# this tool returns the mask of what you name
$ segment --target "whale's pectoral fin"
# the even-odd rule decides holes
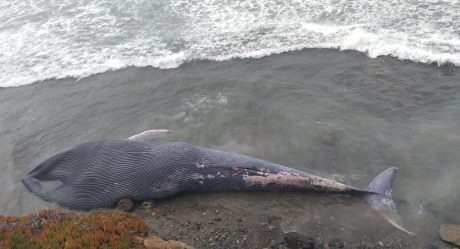
[[[171,130],[159,129],[157,130],[147,130],[143,132],[132,136],[127,139],[130,140],[137,140],[150,141],[155,140],[159,138],[163,137],[171,133],[172,132]]]
[[[399,215],[392,197],[392,190],[393,184],[396,174],[397,168],[393,167],[387,169],[378,175],[372,180],[367,189],[370,193],[365,198],[372,208],[382,215],[388,222],[397,228],[409,234],[413,233],[405,229],[402,221]]]
[[[118,201],[114,209],[123,211],[127,212],[131,210],[132,210],[133,206],[134,206],[134,202],[130,199],[122,199]]]

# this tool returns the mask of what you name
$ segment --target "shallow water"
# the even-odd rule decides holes
[[[51,80],[23,87],[0,89],[0,155],[3,160],[1,165],[0,212],[4,214],[20,214],[51,206],[28,193],[19,180],[40,162],[56,152],[79,143],[110,138],[124,138],[147,129],[163,128],[175,131],[167,140],[181,141],[258,157],[341,181],[359,187],[364,187],[378,173],[391,166],[400,168],[393,195],[403,200],[403,215],[410,230],[431,234],[439,222],[459,222],[460,156],[460,68],[449,65],[441,66],[420,64],[384,57],[372,59],[358,53],[323,49],[312,49],[255,59],[241,59],[222,62],[194,61],[176,69],[132,68],[95,75],[81,79]],[[254,209],[270,204],[270,209],[299,214],[308,206],[317,206],[318,198],[288,198],[275,194],[269,202],[265,202],[267,195],[250,194],[248,198],[254,199]],[[358,207],[353,215],[348,207],[346,217],[360,216],[363,205],[358,200],[345,198],[339,202]],[[286,222],[285,226],[294,229],[302,226],[301,218]],[[333,215],[341,217],[340,207]],[[329,201],[339,207],[334,198]],[[231,198],[229,205],[237,205]],[[374,226],[387,226],[382,222]]]

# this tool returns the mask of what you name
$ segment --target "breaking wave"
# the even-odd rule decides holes
[[[360,51],[371,57],[386,55],[418,62],[460,65],[460,3],[455,0],[419,0],[402,2],[398,0],[381,1],[377,0],[263,0],[184,0],[146,1],[137,0],[119,1],[100,0],[75,2],[70,0],[56,1],[33,0],[29,1],[0,1],[0,87],[10,87],[30,84],[44,79],[71,77],[81,78],[97,73],[133,66],[150,66],[164,69],[177,67],[190,60],[205,59],[220,61],[236,58],[256,58],[284,52],[309,48],[328,48]]]

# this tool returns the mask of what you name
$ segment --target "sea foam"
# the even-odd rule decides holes
[[[197,59],[205,59],[221,61],[236,58],[256,58],[284,52],[309,48],[326,48],[361,51],[372,58],[384,55],[417,62],[460,65],[460,2],[456,0],[433,1],[421,0],[403,2],[396,0],[383,1],[375,0],[285,0],[235,0],[113,1],[108,0],[75,2],[70,0],[56,1],[26,1],[13,0],[0,2],[0,87],[10,87],[29,84],[46,79],[70,77],[81,78],[98,73],[133,66],[139,67],[148,66],[164,69],[177,67],[186,62]]]

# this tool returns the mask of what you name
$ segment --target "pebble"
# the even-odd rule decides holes
[[[344,248],[344,242],[342,240],[335,238],[328,242],[328,245],[330,249],[337,249]]]
[[[273,239],[272,241],[271,239],[270,248],[275,248],[276,247],[276,243]]]
[[[315,249],[316,245],[315,241],[312,237],[308,237],[304,235],[294,232],[290,232],[283,235],[288,249]]]
[[[460,246],[460,224],[442,224],[439,230],[439,234],[441,238],[445,241],[449,242],[458,246]]]
[[[152,201],[145,201],[143,202],[142,202],[140,206],[141,206],[142,209],[147,210],[151,210],[153,208],[154,204],[154,202]]]
[[[149,236],[143,240],[143,245],[148,249],[166,249],[164,248],[173,249],[192,249],[194,248],[182,242],[172,240],[166,241],[157,236]]]
[[[283,217],[279,214],[275,213],[269,213],[267,216],[269,220],[269,222],[274,221],[281,220],[282,218]]]

